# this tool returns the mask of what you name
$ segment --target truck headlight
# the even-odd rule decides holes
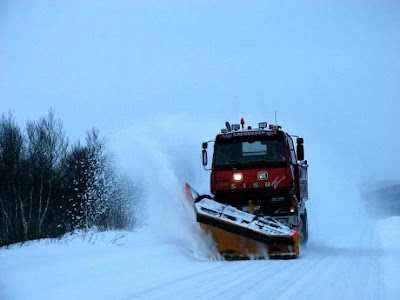
[[[234,173],[233,176],[233,180],[236,181],[242,181],[243,179],[243,174],[241,173]]]

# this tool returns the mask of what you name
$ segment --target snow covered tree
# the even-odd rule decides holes
[[[87,158],[84,163],[85,171],[84,178],[86,186],[83,192],[80,196],[83,200],[84,222],[86,229],[93,226],[104,226],[106,213],[109,205],[111,182],[111,172],[105,151],[105,142],[99,138],[98,130],[93,129],[87,133],[86,140]]]
[[[79,228],[84,228],[83,215],[84,217],[83,204],[83,200],[81,196],[85,191],[87,184],[85,180],[87,171],[87,148],[81,145],[78,140],[71,148],[63,162],[63,191],[62,200],[60,204],[60,208],[63,212],[63,216],[60,221],[59,227],[63,228],[67,231],[72,231]]]
[[[85,183],[82,192],[78,194],[79,211],[78,220],[79,228],[87,228],[96,227],[101,230],[110,229],[123,229],[132,228],[135,224],[133,216],[135,207],[139,201],[141,193],[140,185],[135,184],[133,180],[126,176],[117,175],[115,168],[114,160],[112,156],[108,151],[104,140],[99,138],[98,130],[93,129],[87,133],[86,142],[86,153],[87,157],[80,163],[83,170],[83,176],[79,181]]]
[[[116,174],[113,157],[107,150],[105,141],[99,137],[98,130],[93,129],[87,133],[86,140],[86,145],[83,147],[75,147],[69,158],[69,174],[73,176],[68,179],[69,183],[69,194],[68,214],[70,222],[70,226],[74,229],[87,229],[95,227],[101,230],[113,228],[124,228],[131,227],[133,223],[132,216],[131,202],[135,194],[138,190],[131,180],[126,177],[120,176]]]
[[[107,228],[112,229],[131,229],[140,225],[140,221],[141,213],[143,209],[141,200],[143,197],[143,190],[141,184],[133,180],[130,177],[122,175],[114,175],[112,183],[112,187],[109,208],[107,218]]]

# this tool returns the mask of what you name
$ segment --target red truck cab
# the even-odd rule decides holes
[[[308,165],[304,158],[304,152],[303,139],[297,137],[297,149],[295,149],[292,137],[282,130],[280,126],[270,125],[268,130],[265,122],[260,124],[259,128],[254,128],[242,129],[237,125],[230,126],[227,122],[227,129],[222,131],[215,137],[210,180],[211,192],[217,202],[233,206],[241,210],[259,215],[270,216],[291,227],[300,227],[299,231],[303,233],[303,239],[307,240],[308,233],[307,226],[307,216],[305,201],[308,197],[307,171]],[[207,166],[207,143],[203,143],[203,165]]]

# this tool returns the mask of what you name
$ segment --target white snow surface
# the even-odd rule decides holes
[[[333,237],[327,232],[327,242],[311,239],[307,248],[303,248],[301,258],[294,260],[255,260],[230,262],[216,259],[198,249],[194,252],[190,245],[179,245],[175,243],[165,242],[149,227],[132,232],[125,231],[121,232],[116,231],[64,237],[60,240],[43,240],[0,250],[0,299],[164,299],[168,298],[179,299],[261,299],[400,299],[400,280],[398,274],[400,267],[400,240],[398,236],[400,217],[392,217],[381,221],[367,221],[352,229],[345,235]]]
[[[217,253],[212,238],[204,232],[196,222],[193,208],[184,197],[184,184],[186,180],[201,193],[208,193],[209,174],[196,166],[202,161],[199,152],[198,137],[192,134],[194,126],[189,126],[184,130],[171,130],[177,126],[161,128],[144,124],[143,128],[129,129],[116,138],[114,145],[121,164],[142,180],[147,193],[142,228],[135,231],[113,232],[68,236],[60,240],[44,240],[0,250],[0,299],[221,299],[400,299],[400,240],[398,232],[400,217],[393,217],[382,220],[368,220],[363,216],[358,192],[354,184],[356,178],[351,168],[340,168],[340,160],[321,160],[321,156],[316,156],[310,177],[310,199],[307,205],[310,229],[310,239],[307,247],[302,247],[300,258],[293,260],[275,260],[223,261]]]

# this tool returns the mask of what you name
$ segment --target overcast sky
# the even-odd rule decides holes
[[[400,132],[399,118],[400,106],[400,1],[121,1],[29,1],[3,0],[0,5],[0,114],[12,110],[21,126],[28,119],[38,119],[52,106],[63,121],[68,135],[72,140],[84,137],[85,131],[94,126],[100,129],[101,134],[111,140],[129,128],[142,128],[146,125],[159,122],[172,129],[189,128],[194,131],[190,141],[199,152],[202,140],[211,139],[227,120],[233,123],[242,116],[254,126],[261,121],[273,122],[274,110],[278,110],[278,122],[291,133],[305,136],[306,156],[320,176],[329,171],[328,161],[345,166],[341,171],[363,180],[378,179],[400,179]],[[173,130],[168,130],[168,142],[186,147],[184,139],[174,140]]]

